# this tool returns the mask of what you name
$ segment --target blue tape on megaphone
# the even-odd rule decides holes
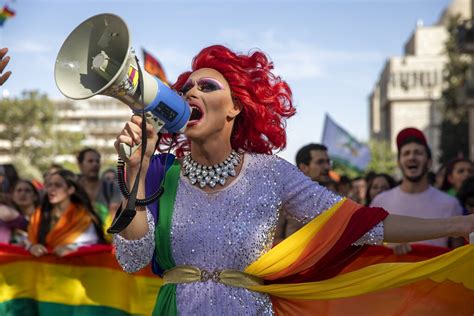
[[[150,111],[157,117],[164,121],[165,123],[164,127],[168,132],[173,133],[179,132],[188,123],[191,114],[189,105],[185,102],[183,98],[159,80],[155,78],[158,84],[158,91],[154,100],[144,110],[146,112]]]

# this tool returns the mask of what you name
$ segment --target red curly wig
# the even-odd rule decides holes
[[[179,91],[193,71],[203,68],[211,68],[221,73],[229,84],[234,103],[241,105],[241,111],[235,121],[231,138],[231,145],[233,149],[239,149],[249,152],[270,154],[275,150],[280,150],[286,147],[286,119],[295,114],[295,108],[292,102],[292,93],[288,84],[272,73],[273,64],[262,51],[253,51],[248,55],[236,53],[221,45],[214,45],[204,49],[193,59],[192,70],[181,74],[173,86],[174,90]],[[181,156],[190,149],[190,141],[181,135],[175,144],[177,156]],[[169,145],[170,139],[166,134],[161,142]]]

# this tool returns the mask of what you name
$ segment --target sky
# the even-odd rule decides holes
[[[132,38],[132,45],[139,53],[143,47],[160,60],[170,81],[174,81],[181,72],[189,70],[192,58],[203,48],[215,44],[223,44],[234,50],[246,53],[253,49],[259,49],[265,52],[274,63],[275,72],[290,84],[298,113],[287,122],[288,147],[279,155],[293,163],[297,149],[308,143],[321,141],[325,113],[329,114],[334,120],[361,141],[368,141],[369,134],[368,97],[379,77],[387,58],[403,55],[403,47],[415,28],[417,21],[422,20],[426,26],[436,23],[450,0],[239,0],[202,0],[198,1],[184,0],[122,0],[14,0],[1,2],[16,12],[16,17],[6,21],[0,32],[0,46],[9,48],[9,54],[12,58],[8,67],[13,73],[9,80],[0,90],[7,89],[11,97],[18,96],[25,90],[39,90],[53,99],[63,98],[54,81],[54,65],[57,54],[63,42],[72,30],[89,17],[103,13],[114,13],[123,18],[127,24]]]

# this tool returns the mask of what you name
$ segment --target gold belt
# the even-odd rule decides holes
[[[177,266],[164,272],[163,279],[165,284],[193,283],[194,282],[205,282],[211,280],[215,282],[231,286],[246,288],[250,286],[263,285],[263,280],[259,278],[238,270],[226,269],[218,270],[211,272],[189,265],[183,265],[181,266]]]

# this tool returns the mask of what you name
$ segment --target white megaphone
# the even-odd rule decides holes
[[[58,88],[66,97],[73,99],[86,99],[99,94],[113,97],[125,103],[135,112],[139,113],[144,110],[148,121],[153,124],[158,131],[163,129],[171,133],[182,132],[186,126],[190,116],[190,108],[183,98],[158,79],[152,76],[145,71],[141,71],[136,58],[134,50],[131,46],[129,33],[126,23],[118,16],[111,14],[100,14],[87,19],[72,31],[63,44],[56,59],[55,70],[55,81]],[[125,144],[121,144],[120,155],[123,159],[130,156],[136,149],[138,145],[131,148]]]

